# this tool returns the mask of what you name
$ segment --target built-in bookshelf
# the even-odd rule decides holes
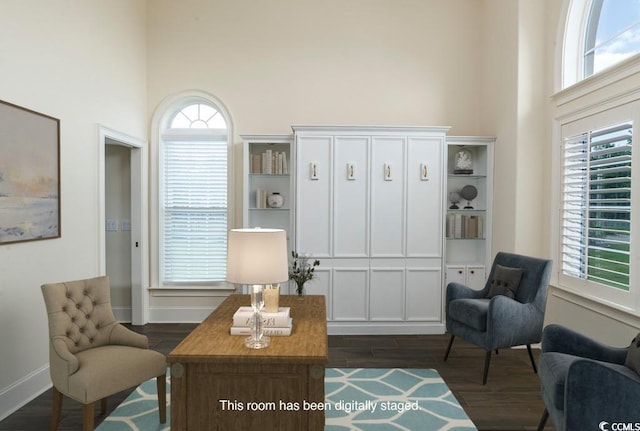
[[[293,135],[241,135],[243,142],[243,227],[255,227],[284,229],[287,233],[288,245],[291,251],[294,236],[293,227],[293,219],[295,207],[293,199],[292,162]],[[275,194],[281,196],[282,205],[270,205],[270,201],[276,204],[277,200],[268,197]]]
[[[447,201],[445,218],[446,256],[446,283],[455,281],[480,290],[484,285],[491,258],[491,219],[493,180],[493,149],[495,137],[463,136],[449,136],[447,140],[447,180],[446,193]],[[474,195],[473,199],[466,199]]]

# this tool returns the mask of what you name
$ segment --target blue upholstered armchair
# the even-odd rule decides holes
[[[475,290],[454,282],[448,284],[446,291],[446,327],[451,336],[444,360],[448,358],[454,340],[457,336],[482,348],[486,351],[483,379],[483,384],[486,384],[492,351],[513,346],[526,345],[535,373],[536,368],[531,349],[531,344],[540,342],[545,312],[548,284],[551,273],[552,261],[503,252],[499,252],[495,258],[485,286],[482,290]]]
[[[634,424],[629,428],[620,427],[616,429],[637,429],[640,419],[640,375],[633,369],[625,365],[630,348],[615,348],[607,346],[569,329],[558,325],[549,325],[543,330],[542,345],[542,353],[539,359],[539,375],[542,391],[542,397],[546,407],[537,430],[542,430],[550,415],[557,431],[590,430],[609,430],[614,429],[610,424]],[[632,348],[637,350],[638,346],[634,344]]]

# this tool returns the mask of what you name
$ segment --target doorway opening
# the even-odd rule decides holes
[[[112,303],[117,319],[137,325],[148,323],[148,245],[146,175],[147,170],[146,155],[146,142],[99,125],[99,179],[99,216],[99,273],[110,277],[112,290]]]

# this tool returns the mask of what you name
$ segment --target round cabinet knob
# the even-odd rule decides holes
[[[272,208],[279,208],[283,206],[284,202],[284,198],[280,193],[276,192],[273,193],[268,195],[267,200],[267,205]]]
[[[461,270],[458,271],[459,274],[463,274],[463,271]]]
[[[472,275],[476,272],[474,270],[470,270],[470,272]]]

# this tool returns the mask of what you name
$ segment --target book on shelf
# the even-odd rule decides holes
[[[278,152],[270,150],[266,150],[261,153],[251,153],[249,158],[250,166],[249,172],[255,174],[265,174],[284,175],[289,173],[286,152]]]
[[[446,237],[454,239],[465,239],[484,238],[484,218],[479,215],[469,215],[458,213],[447,214],[446,223]]]
[[[268,328],[291,328],[293,321],[290,314],[290,307],[279,307],[278,312],[276,313],[268,313],[262,312],[262,323],[265,329]],[[253,307],[241,307],[233,314],[233,327],[244,327],[251,328],[251,322],[253,319]]]
[[[268,193],[266,189],[259,188],[258,190],[257,188],[255,194],[256,192],[255,208],[260,209],[266,209],[267,207],[267,197]]]

